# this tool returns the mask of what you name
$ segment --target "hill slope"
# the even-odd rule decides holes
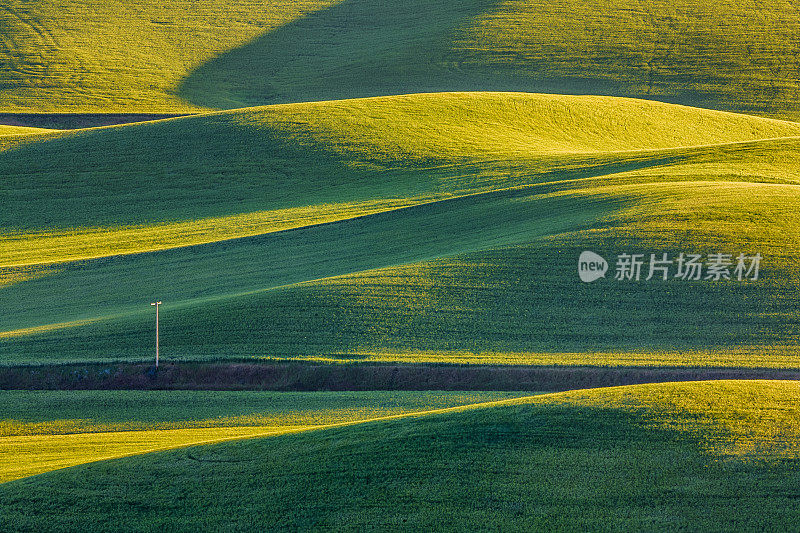
[[[57,391],[49,392],[1,391],[0,396],[0,457],[4,458],[0,472],[0,483],[84,463],[192,445],[256,436],[274,435],[407,413],[444,408],[518,396],[514,393],[407,392],[271,393],[203,391]]]
[[[43,128],[28,127],[16,126],[0,125],[0,137],[13,136],[23,135],[27,134],[44,133],[51,131]]]
[[[279,106],[70,133],[1,152],[0,163],[12,201],[2,245],[8,250],[0,302],[13,311],[3,318],[0,340],[4,363],[149,358],[151,297],[164,300],[164,355],[182,360],[247,357],[564,363],[798,366],[797,264],[798,176],[795,164],[800,146],[797,124],[632,100],[512,94],[442,94]],[[645,254],[714,253],[762,255],[764,260],[758,281],[614,281],[614,257],[627,251]],[[608,279],[586,286],[576,276],[577,256],[592,249],[610,260]],[[46,207],[61,197],[60,210]]]
[[[103,529],[116,522],[135,529],[185,527],[206,529],[261,526],[295,528],[452,528],[553,529],[783,529],[796,523],[798,512],[791,488],[798,482],[798,388],[795,383],[730,381],[651,385],[575,391],[461,408],[452,412],[318,431],[147,455],[81,466],[0,485],[3,527],[12,530],[62,528],[78,516],[91,528]]]
[[[0,14],[5,37],[0,50],[0,65],[7,84],[0,92],[0,109],[8,111],[179,111],[418,92],[465,90],[493,90],[630,96],[767,115],[798,117],[800,7],[781,0],[737,2],[682,0],[625,0],[611,4],[602,1],[480,0],[447,4],[416,0],[399,5],[381,0],[284,0],[198,3],[88,0],[67,6],[57,0],[36,2],[4,1]]]
[[[0,153],[1,190],[8,194],[7,209],[0,213],[0,229],[12,239],[0,242],[0,267],[150,250],[262,233],[356,216],[443,198],[551,180],[605,174],[655,165],[716,162],[734,168],[738,158],[748,171],[765,158],[750,151],[769,151],[773,168],[769,177],[795,177],[788,145],[701,150],[693,146],[742,142],[800,135],[800,124],[636,100],[588,96],[578,97],[516,93],[444,93],[272,106],[114,127],[54,133]]]

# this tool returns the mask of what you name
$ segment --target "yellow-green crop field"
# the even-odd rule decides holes
[[[217,391],[3,391],[0,395],[2,410],[0,426],[0,483],[80,464],[169,449],[346,425],[359,421],[395,417],[409,412],[436,411],[464,404],[471,404],[520,395],[500,392],[414,392],[272,393]]]
[[[478,527],[525,529],[553,528],[577,530],[613,528],[626,529],[757,530],[781,528],[798,520],[796,500],[800,407],[797,382],[765,381],[716,381],[614,387],[502,399],[499,394],[400,396],[382,393],[319,398],[325,392],[278,399],[246,395],[238,399],[218,395],[204,409],[245,411],[259,405],[266,410],[227,419],[237,421],[312,423],[363,419],[359,422],[291,431],[265,438],[253,438],[187,447],[188,442],[172,442],[177,449],[95,462],[0,484],[0,525],[8,531],[82,529],[251,529],[261,527],[300,529],[424,528],[471,529]],[[69,422],[51,419],[88,407],[95,421],[74,422],[72,430],[93,431],[119,415],[132,417],[143,427],[162,419],[170,392],[102,393],[95,391],[78,396],[75,392],[11,394],[34,396],[35,406],[51,400],[54,408],[34,413],[26,428],[65,430]],[[138,433],[145,439],[152,429],[117,433],[80,433],[81,438],[112,435],[119,440]],[[74,457],[70,440],[46,451]],[[144,404],[138,409],[114,413],[125,400]],[[166,417],[176,421],[184,395]],[[399,415],[369,421],[384,409]],[[112,393],[116,406],[97,408]],[[414,406],[430,402],[425,412],[414,412]],[[32,421],[39,414],[49,419],[40,426]],[[182,430],[160,429],[164,438]],[[15,421],[6,427],[21,429],[27,425]],[[433,411],[430,406],[462,405]]]
[[[0,13],[4,85],[0,93],[0,108],[15,111],[107,112],[112,111],[189,111],[240,108],[264,104],[453,90],[514,90],[568,94],[600,94],[657,99],[696,106],[798,118],[798,67],[800,7],[787,0],[749,0],[733,3],[720,0],[621,0],[613,3],[602,0],[466,0],[455,5],[418,0],[399,3],[382,0],[223,0],[153,2],[112,0],[40,1],[6,0]]]
[[[46,135],[0,152],[0,163],[12,207],[3,217],[0,303],[9,311],[0,333],[0,349],[5,364],[102,361],[149,360],[152,330],[151,294],[163,300],[163,354],[172,360],[271,359],[679,366],[797,367],[798,325],[798,156],[800,128],[797,123],[632,99],[516,93],[440,93],[315,103],[281,105]],[[687,280],[615,281],[611,275],[591,285],[581,283],[576,274],[578,254],[591,249],[612,260],[617,253],[668,254],[674,261],[680,253],[762,254],[759,280]]]
[[[0,384],[0,469],[0,531],[397,530],[594,530],[783,531],[798,527],[800,391],[794,380],[695,381],[581,389],[555,393],[492,391],[450,377],[476,370],[611,373],[628,383],[680,374],[792,377],[800,370],[800,8],[796,1],[646,0],[470,0],[461,2],[362,0],[70,0],[0,0]],[[154,359],[155,300],[159,309],[159,354],[167,370],[151,368],[130,386],[179,386],[154,379],[193,368],[208,388],[255,388],[247,370],[313,369],[317,382],[278,384],[292,393],[245,390],[15,390],[10,374],[43,389],[95,387],[80,368],[143,368]],[[345,368],[373,380],[364,392],[347,391],[327,374]],[[445,382],[476,390],[431,391],[425,372],[435,366]],[[207,369],[225,367],[234,378],[216,383]],[[400,384],[389,376],[400,368],[414,379]]]

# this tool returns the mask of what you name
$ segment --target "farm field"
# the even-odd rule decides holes
[[[723,381],[631,386],[550,394],[462,407],[452,411],[279,436],[180,449],[94,463],[0,484],[3,529],[56,530],[79,523],[91,531],[123,523],[126,529],[170,528],[185,529],[282,527],[289,528],[474,528],[476,524],[513,529],[703,529],[748,530],[780,528],[796,519],[798,384],[793,382]]]
[[[0,396],[0,483],[49,471],[85,463],[179,447],[294,432],[422,411],[428,411],[513,397],[523,393],[491,392],[352,392],[274,393],[210,391],[1,391]]]
[[[163,354],[176,360],[272,359],[561,364],[769,367],[797,368],[798,298],[797,170],[794,165],[800,130],[796,123],[629,99],[498,93],[448,93],[265,107],[129,125],[48,134],[0,153],[10,205],[0,248],[6,250],[0,303],[9,310],[0,332],[0,351],[6,364],[100,361],[142,361],[152,337],[152,311],[143,295],[156,294],[164,301]],[[607,280],[584,286],[574,273],[581,250],[592,250],[611,258],[620,253],[696,253],[761,254],[764,258],[759,281]],[[94,146],[101,159],[78,157]],[[171,161],[166,175],[158,161]]]
[[[6,82],[0,93],[0,108],[10,111],[143,112],[242,108],[257,105],[424,92],[491,90],[628,96],[787,118],[798,117],[798,66],[800,7],[785,0],[710,1],[622,0],[613,4],[600,0],[469,0],[454,5],[412,0],[401,5],[383,0],[304,0],[169,2],[82,0],[66,4],[57,0],[30,2],[8,0],[0,12],[4,38],[0,52]]]
[[[785,531],[797,528],[800,444],[800,5],[795,0],[617,0],[469,0],[461,2],[361,0],[70,0],[0,0],[0,531],[483,530],[524,531]]]

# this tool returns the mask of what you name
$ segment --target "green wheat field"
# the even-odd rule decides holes
[[[364,0],[0,0],[0,372],[24,373],[42,386],[0,389],[0,531],[488,530],[497,531],[785,531],[800,524],[800,383],[784,377],[800,370],[800,4],[791,0],[466,0],[461,2]],[[84,364],[112,373],[125,364],[153,375],[155,301],[160,300],[160,364],[270,369],[279,364],[328,369],[420,368],[417,380],[396,391],[376,379],[368,389],[269,391],[207,379],[198,390],[106,390],[79,379]],[[424,369],[445,367],[459,373],[478,368],[594,369],[598,372],[762,372],[782,379],[731,379],[554,389],[429,390]],[[586,283],[578,257],[589,250],[606,261],[604,276]],[[625,257],[642,259],[639,273],[624,270]],[[68,388],[41,376],[71,375]],[[685,271],[692,256],[701,270],[694,277]]]

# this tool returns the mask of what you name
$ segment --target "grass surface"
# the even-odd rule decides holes
[[[32,3],[12,1],[3,3],[0,15],[4,35],[2,53],[5,84],[0,98],[2,109],[9,111],[166,111],[193,108],[175,94],[180,80],[190,72],[218,54],[242,45],[265,31],[271,31],[309,12],[331,4],[325,1],[279,1],[270,3],[213,1],[200,4],[180,1],[166,3],[81,1],[67,4],[56,0]]]
[[[766,0],[731,3],[719,1],[625,0],[611,4],[598,0],[472,0],[454,5],[416,0],[399,5],[381,0],[285,0],[195,3],[175,0],[163,3],[84,0],[65,5],[57,0],[35,2],[5,1],[0,14],[4,37],[0,57],[5,84],[0,91],[0,109],[11,111],[170,111],[242,107],[265,104],[446,90],[500,90],[633,96],[745,112],[797,117],[798,67],[800,9],[790,1]]]
[[[56,133],[46,142],[27,143],[0,154],[0,168],[10,208],[0,214],[2,267],[143,251],[207,242],[347,218],[443,198],[581,175],[603,175],[635,168],[713,161],[722,166],[732,159],[724,147],[702,150],[697,145],[727,144],[800,135],[799,124],[627,99],[499,93],[449,93],[274,106],[124,126]],[[796,175],[789,160],[796,145],[786,142],[774,170],[790,178]],[[740,148],[739,167],[751,171],[760,161],[747,151],[777,152],[761,145]]]
[[[43,128],[27,127],[20,126],[0,125],[0,137],[13,136],[36,133],[46,133],[51,131]]]
[[[797,476],[798,408],[796,383],[723,381],[633,386],[558,393],[460,409],[456,411],[269,438],[184,449],[91,464],[0,485],[3,525],[6,529],[59,529],[80,520],[89,530],[123,522],[129,529],[163,528],[266,527],[309,528],[419,527],[464,529],[469,527],[592,529],[784,529],[798,520],[793,491]]]
[[[791,1],[651,0],[472,0],[456,3],[372,0],[108,1],[0,1],[0,113],[0,217],[0,363],[38,376],[37,364],[151,360],[153,339],[152,301],[161,300],[161,361],[295,360],[329,363],[396,363],[362,379],[395,383],[402,363],[552,365],[554,375],[579,367],[689,367],[698,374],[713,367],[800,369],[800,169],[800,17],[800,6]],[[800,405],[796,381],[717,381],[617,387],[528,396],[507,392],[391,392],[305,393],[148,391],[0,391],[0,530],[472,529],[523,530],[788,530],[799,522]],[[621,254],[758,254],[763,258],[758,280],[614,280],[615,258]],[[584,249],[598,252],[611,264],[606,279],[581,284],[575,266]],[[142,122],[59,132],[48,128],[127,121],[134,113]],[[65,383],[89,372],[77,368],[48,370]]]
[[[0,482],[89,462],[179,447],[254,436],[274,435],[330,425],[507,398],[522,394],[499,392],[393,392],[301,393],[144,391],[58,391],[48,392],[2,391],[0,395]]]
[[[257,357],[332,360],[391,360],[555,364],[602,364],[796,367],[798,269],[798,124],[627,99],[488,93],[452,93],[277,106],[67,133],[0,152],[0,165],[10,202],[0,246],[5,252],[0,303],[10,311],[0,325],[0,352],[5,363],[149,359],[152,329],[149,294],[164,301],[162,345],[165,357],[182,360]],[[655,253],[761,253],[764,258],[759,281],[657,281],[580,283],[575,272],[578,254],[587,248],[603,254],[614,268],[616,253]]]

